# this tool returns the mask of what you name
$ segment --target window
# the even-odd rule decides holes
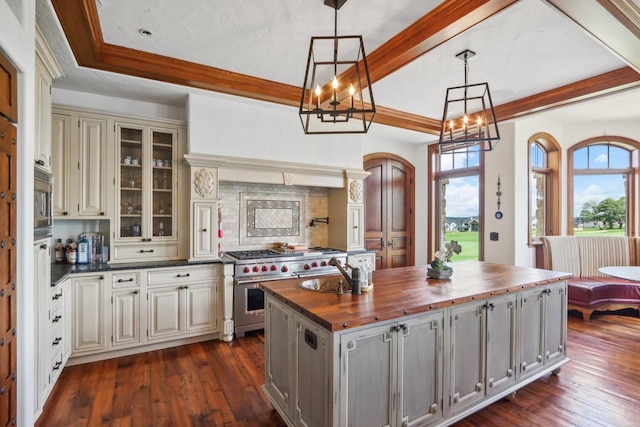
[[[639,171],[638,162],[639,142],[623,137],[597,137],[579,143],[569,149],[569,210],[570,214],[568,228],[569,234],[582,235],[604,234],[613,235],[638,235],[638,181]]]
[[[559,164],[560,148],[558,143],[551,135],[544,133],[539,133],[532,136],[529,140],[529,230],[528,241],[530,245],[538,244],[542,236],[556,235],[560,234],[560,219]]]
[[[429,205],[429,260],[433,259],[434,252],[444,246],[445,241],[457,240],[462,247],[462,253],[453,257],[452,262],[467,260],[482,260],[482,210],[483,203],[482,194],[482,175],[483,152],[476,147],[469,147],[451,151],[440,154],[438,144],[434,144],[429,147],[429,175],[431,194]]]

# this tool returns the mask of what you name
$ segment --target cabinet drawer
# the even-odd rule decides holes
[[[57,286],[51,290],[51,299],[50,306],[51,310],[54,310],[61,306],[63,299],[63,291],[61,286]]]
[[[177,258],[177,243],[172,243],[164,244],[160,243],[156,244],[134,245],[116,245],[114,249],[114,260],[117,261],[135,262],[139,260],[168,259]]]
[[[140,271],[132,271],[130,272],[114,273],[112,276],[112,288],[116,289],[120,288],[135,287],[140,287]]]
[[[151,286],[165,284],[170,283],[168,284],[190,283],[200,281],[216,281],[216,270],[214,265],[208,265],[210,266],[188,267],[179,267],[168,269],[159,269],[148,272],[148,285]]]

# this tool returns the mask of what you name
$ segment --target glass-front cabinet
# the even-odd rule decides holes
[[[176,129],[155,127],[125,123],[116,123],[116,139],[118,150],[119,173],[115,175],[118,198],[118,211],[115,238],[117,244],[114,249],[114,260],[129,261],[140,259],[166,259],[174,257],[177,252],[177,217],[174,211],[177,205],[177,185],[178,133]]]

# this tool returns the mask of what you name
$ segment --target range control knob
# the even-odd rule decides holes
[[[272,270],[270,271],[275,271],[277,270],[277,266],[275,265],[271,265],[270,269]]]
[[[244,273],[248,273],[250,272],[250,268],[248,267],[244,267],[243,271]]]
[[[286,266],[282,266],[281,271],[284,272],[288,272],[289,268],[285,265]]]
[[[268,270],[268,268],[266,265],[262,267],[262,271],[265,272],[269,271]]]
[[[258,266],[254,266],[252,270],[254,271],[252,272],[259,272],[259,268]]]
[[[328,265],[327,261],[322,261],[321,264],[322,268],[323,267],[329,266]]]
[[[314,261],[313,263],[312,261],[312,267],[316,268],[317,266],[318,268],[318,263]]]
[[[304,267],[305,270],[310,270],[311,266],[309,264],[305,264]]]

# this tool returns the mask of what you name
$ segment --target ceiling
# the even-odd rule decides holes
[[[338,35],[363,35],[377,111],[373,127],[379,124],[420,132],[423,138],[438,132],[446,88],[464,84],[464,63],[454,56],[467,48],[478,54],[469,60],[469,83],[488,82],[499,121],[537,113],[553,114],[566,122],[607,119],[607,113],[616,119],[637,118],[640,104],[640,0],[585,0],[568,2],[561,0],[419,0],[349,0],[338,12]],[[299,102],[311,36],[333,35],[334,11],[320,0],[245,0],[223,1],[198,0],[37,0],[37,22],[66,76],[54,82],[54,87],[183,107],[189,92],[213,91],[290,106],[294,115]],[[152,33],[149,37],[139,33],[142,28]]]

